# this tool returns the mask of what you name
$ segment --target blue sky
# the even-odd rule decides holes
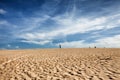
[[[0,0],[0,49],[16,49],[37,48],[57,48],[60,43],[64,48],[68,48],[73,47],[73,48],[90,47],[88,46],[95,47],[93,46],[102,47],[108,47],[119,48],[120,46],[120,0]]]

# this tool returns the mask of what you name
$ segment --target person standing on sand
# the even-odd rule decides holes
[[[61,48],[61,44],[59,44],[59,48]]]
[[[93,48],[98,48],[96,46]]]

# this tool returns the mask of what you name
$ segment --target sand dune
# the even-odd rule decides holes
[[[27,50],[1,50],[0,53],[0,80],[120,80],[120,49],[94,49],[90,48],[92,49],[45,49]]]

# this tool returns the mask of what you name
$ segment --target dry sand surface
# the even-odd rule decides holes
[[[44,49],[26,50],[0,50],[0,80],[120,80],[120,49],[94,49],[90,48],[92,49]]]

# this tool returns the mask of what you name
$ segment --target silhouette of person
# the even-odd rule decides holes
[[[61,48],[61,45],[59,43],[59,48]]]
[[[96,47],[97,46],[93,47],[96,48]]]

